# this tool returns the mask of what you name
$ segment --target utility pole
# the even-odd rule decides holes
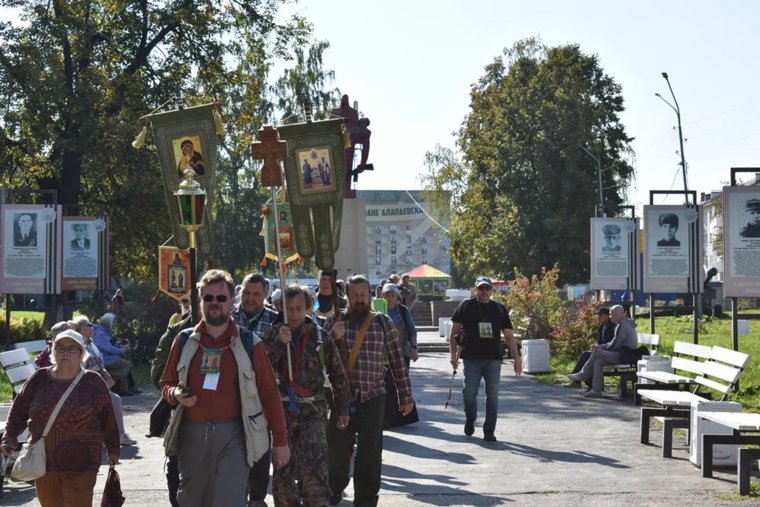
[[[659,93],[654,93],[658,97],[670,107],[674,110],[677,116],[680,150],[681,162],[684,186],[684,190],[686,198],[686,202],[688,205],[687,165],[686,166],[683,142],[680,108],[670,83],[668,75],[666,72],[662,72],[662,76],[667,82],[675,106],[662,97]],[[693,205],[697,204],[696,199]]]
[[[591,158],[596,161],[597,166],[598,180],[599,210],[599,215],[603,217],[605,216],[604,209],[603,193],[602,178],[601,163],[599,158],[585,146],[580,143],[577,148],[582,152]]]

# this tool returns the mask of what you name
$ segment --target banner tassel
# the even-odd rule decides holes
[[[137,136],[131,144],[132,144],[133,148],[138,149],[142,147],[143,147],[145,140],[147,132],[147,125],[145,125]]]

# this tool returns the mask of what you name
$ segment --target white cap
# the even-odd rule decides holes
[[[282,295],[282,291],[278,288],[272,292],[271,297],[272,301],[277,301],[281,300]]]
[[[53,343],[57,343],[59,341],[63,339],[69,339],[75,341],[80,347],[82,352],[86,351],[85,350],[84,339],[82,335],[74,330],[68,329],[57,334],[54,339]]]

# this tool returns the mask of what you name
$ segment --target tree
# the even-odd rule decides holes
[[[24,24],[0,23],[0,161],[0,182],[8,187],[56,188],[60,204],[103,203],[110,218],[112,229],[113,274],[145,280],[155,277],[156,247],[170,238],[171,231],[155,154],[149,150],[135,150],[129,145],[139,129],[138,118],[171,100],[180,88],[193,104],[216,100],[225,104],[228,133],[221,150],[218,211],[225,220],[238,207],[251,218],[223,231],[226,238],[256,237],[258,210],[261,199],[246,149],[259,126],[273,116],[276,106],[266,82],[274,61],[291,58],[294,50],[311,56],[310,25],[298,15],[280,24],[275,17],[284,0],[211,1],[197,2],[187,0],[147,1],[112,0],[34,1],[0,0],[0,6],[19,7]],[[244,263],[241,259],[227,259],[236,267]],[[316,59],[310,68],[318,70],[322,60]]]
[[[456,136],[462,156],[461,169],[447,164],[430,167],[425,181],[428,188],[447,188],[453,192],[453,213],[450,232],[452,259],[470,266],[473,271],[490,272],[503,277],[511,274],[514,268],[526,273],[537,273],[544,267],[559,263],[563,282],[587,281],[589,274],[589,221],[597,201],[597,165],[576,148],[581,144],[589,146],[601,160],[606,213],[611,215],[618,211],[634,171],[625,158],[631,154],[630,141],[619,118],[623,103],[620,86],[600,68],[597,57],[584,54],[577,45],[545,47],[537,39],[527,39],[517,43],[485,68],[485,74],[472,86],[470,111]],[[464,186],[455,179],[463,177]]]

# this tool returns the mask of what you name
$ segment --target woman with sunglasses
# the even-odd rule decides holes
[[[37,498],[41,506],[64,505],[92,505],[93,490],[101,460],[101,451],[104,443],[107,449],[109,465],[117,463],[120,455],[119,434],[108,390],[100,376],[93,371],[82,371],[88,356],[82,335],[72,330],[65,330],[54,338],[51,358],[54,366],[37,370],[26,382],[12,404],[0,448],[3,455],[8,457],[19,448],[18,437],[28,426],[31,444],[39,440],[52,413],[59,400],[76,379],[82,374],[60,409],[45,440],[46,460],[46,474],[35,480]]]

